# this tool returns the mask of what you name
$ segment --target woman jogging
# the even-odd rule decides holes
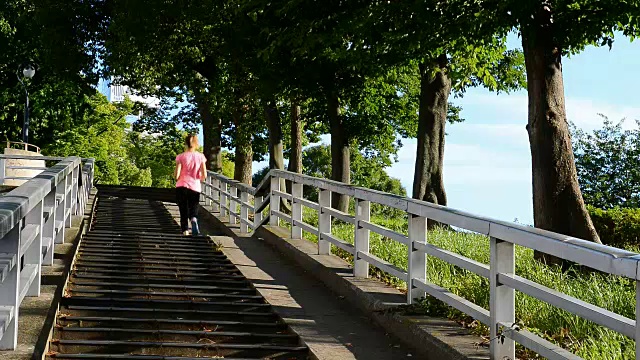
[[[176,157],[176,167],[175,171],[177,199],[180,213],[180,220],[181,230],[184,235],[189,235],[188,224],[190,219],[192,235],[196,236],[200,234],[197,219],[197,213],[201,190],[201,179],[206,179],[206,159],[203,154],[198,152],[199,143],[196,135],[191,134],[186,137],[185,142],[187,150]]]

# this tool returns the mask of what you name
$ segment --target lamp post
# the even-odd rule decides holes
[[[20,75],[20,69],[17,70],[17,76],[19,81],[22,85],[24,89],[26,97],[23,128],[22,136],[22,140],[25,144],[28,143],[29,117],[29,96],[27,88]],[[30,79],[35,75],[35,69],[32,64],[28,63],[22,66],[22,74],[25,78]]]

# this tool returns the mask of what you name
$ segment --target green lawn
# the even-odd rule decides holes
[[[561,345],[585,359],[631,359],[635,357],[635,344],[633,340],[518,292],[516,298],[516,311],[517,321],[523,324],[527,329]],[[516,274],[549,287],[635,320],[635,282],[628,279],[598,274],[588,274],[571,271],[565,273],[542,265],[533,259],[533,250],[516,246]],[[489,280],[434,258],[428,258],[428,280],[488,309],[489,301]],[[435,230],[428,233],[429,243],[484,263],[489,263],[489,241],[487,236],[444,230]],[[377,234],[371,233],[370,240],[371,253],[403,269],[407,269],[407,247]],[[463,314],[433,299],[424,299],[421,303],[421,311],[433,316],[446,316],[469,324],[469,319]],[[407,234],[407,219],[388,216],[372,216],[372,222],[398,232]],[[336,222],[331,229],[334,235],[350,243],[354,242],[353,225]],[[400,288],[406,288],[406,284],[398,279],[372,269],[372,274]],[[305,223],[316,226],[318,221],[316,212],[306,208],[303,213]],[[352,256],[334,247],[332,252],[352,262]],[[486,327],[472,323],[477,332],[488,335]],[[305,232],[304,237],[312,241],[318,241],[314,235]],[[521,356],[527,357],[525,353],[520,351]]]

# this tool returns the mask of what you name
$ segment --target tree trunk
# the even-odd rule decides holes
[[[253,151],[250,143],[247,145],[236,145],[235,159],[234,180],[240,181],[245,184],[251,185],[252,177],[252,171]]]
[[[264,104],[265,118],[266,118],[269,135],[269,168],[284,170],[284,161],[282,131],[282,126],[280,117],[275,98],[271,97]],[[290,206],[285,198],[280,198],[280,210],[285,213],[290,213]],[[280,189],[288,189],[286,190],[289,194],[291,192],[285,183],[285,179],[281,178],[280,181]]]
[[[443,178],[443,168],[445,137],[445,128],[448,110],[448,100],[451,89],[451,81],[446,73],[447,59],[446,55],[442,55],[434,62],[420,64],[421,87],[419,111],[419,118],[417,138],[417,150],[414,174],[413,191],[413,198],[445,206],[447,201]],[[427,227],[432,228],[439,224],[429,219]]]
[[[300,107],[293,99],[291,102],[291,133],[290,156],[288,166],[288,171],[302,174],[302,141],[303,125],[300,116]]]
[[[247,123],[244,110],[238,109],[234,115],[234,122],[236,127],[235,142],[235,160],[234,179],[243,183],[250,185],[252,180],[252,163],[253,159],[252,138],[252,133]]]
[[[332,170],[331,180],[342,182],[346,184],[350,184],[350,151],[348,139],[340,113],[339,102],[338,95],[334,93],[329,95],[328,100],[328,113],[330,122],[331,144]],[[337,210],[344,212],[348,212],[349,201],[348,197],[334,192],[332,195],[332,207]]]
[[[527,129],[529,136],[532,160],[534,220],[535,227],[599,243],[599,238],[588,213],[579,187],[568,125],[566,117],[561,58],[561,50],[556,47],[552,39],[551,23],[545,27],[541,26],[523,29],[522,41],[525,59],[528,83],[528,120]],[[547,255],[537,253],[535,257],[549,263],[561,263],[557,259]]]
[[[290,134],[291,139],[290,146],[289,162],[287,170],[291,172],[302,174],[302,123],[300,117],[300,108],[293,98],[291,101],[290,118],[291,133]],[[287,180],[286,185],[287,192],[291,194],[291,182]]]
[[[207,169],[218,173],[222,173],[222,153],[221,140],[222,126],[221,119],[213,114],[209,102],[202,98],[196,99],[199,112],[202,120],[204,145],[203,146],[204,154],[207,160]]]
[[[433,74],[433,68],[424,63],[420,65],[421,81],[421,86],[418,129],[417,138],[417,149],[413,187],[413,198],[441,205],[447,205],[446,194],[443,182],[443,165],[445,134],[448,106],[448,99],[451,89],[451,82],[446,73],[446,57],[442,57],[442,62],[434,64],[437,68],[437,72]]]
[[[269,136],[269,169],[284,169],[283,141],[282,138],[282,129],[281,122],[275,99],[271,98],[264,103],[265,119],[266,117]]]

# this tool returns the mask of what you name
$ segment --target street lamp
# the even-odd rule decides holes
[[[24,89],[26,97],[26,100],[24,116],[23,130],[22,134],[24,144],[28,143],[29,116],[29,97],[28,93],[27,88],[21,77],[19,73],[20,69],[16,72],[19,81],[22,85]],[[35,69],[31,63],[26,63],[25,65],[21,66],[22,70],[22,74],[24,78],[31,79],[35,74]]]

